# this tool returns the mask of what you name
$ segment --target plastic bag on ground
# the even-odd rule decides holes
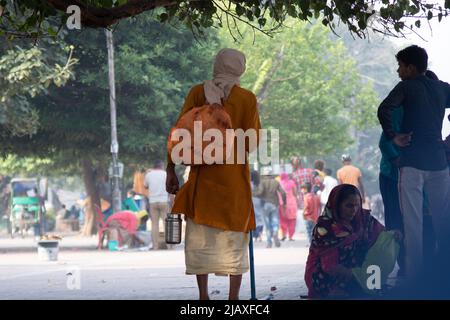
[[[394,239],[394,231],[382,231],[379,235],[376,241],[368,251],[363,263],[361,267],[352,269],[352,274],[365,293],[370,294],[375,294],[379,291],[375,289],[381,289],[385,284],[390,273],[393,271],[399,252],[400,244]]]

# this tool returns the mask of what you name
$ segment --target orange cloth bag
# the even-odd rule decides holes
[[[184,114],[177,122],[175,126],[171,130],[168,138],[167,145],[168,151],[174,163],[188,165],[211,164],[224,164],[231,154],[234,142],[234,131],[229,131],[227,140],[227,129],[232,129],[231,118],[222,105],[204,105],[202,106],[193,108]],[[175,154],[171,153],[177,145],[181,143],[186,147],[186,142],[182,143],[184,138],[180,138],[176,131],[178,129],[186,129],[190,134],[189,148],[190,152],[190,158],[183,153],[189,149],[184,147],[179,150],[175,150]],[[194,128],[195,121],[201,121],[201,139],[196,143],[201,145],[201,155],[198,151],[195,159],[196,151],[194,147],[195,143]],[[211,133],[212,138],[204,135],[210,129],[217,129],[216,133]],[[215,136],[220,132],[220,137]]]

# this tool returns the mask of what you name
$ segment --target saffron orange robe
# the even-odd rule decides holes
[[[236,152],[237,148],[235,138],[235,160],[233,164],[193,165],[191,168],[188,181],[184,184],[176,195],[172,211],[174,213],[181,213],[197,224],[205,225],[225,230],[247,232],[255,228],[255,220],[252,199],[248,158],[246,157],[245,164],[237,164],[236,160],[237,156]],[[228,98],[224,103],[224,107],[230,116],[233,129],[241,129],[245,131],[249,129],[257,130],[257,138],[261,127],[256,98],[253,93],[238,86],[234,86]],[[192,108],[204,105],[206,100],[202,83],[192,88],[186,99],[179,118]],[[168,159],[169,163],[173,163],[169,154]]]

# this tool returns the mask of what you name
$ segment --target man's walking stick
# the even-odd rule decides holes
[[[253,235],[251,230],[249,234],[250,235],[249,246],[249,250],[250,270],[250,274],[251,294],[251,300],[257,300],[256,297],[255,281],[254,262],[253,242]]]

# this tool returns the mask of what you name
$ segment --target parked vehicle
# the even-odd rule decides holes
[[[41,200],[38,179],[11,179],[11,195],[10,226],[11,236],[14,237],[14,235],[19,234],[24,238],[25,233],[29,231],[32,227],[35,236],[41,236],[42,234],[43,216],[45,211],[44,202]]]

